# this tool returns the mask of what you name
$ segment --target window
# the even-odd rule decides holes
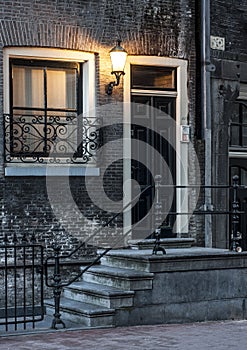
[[[239,101],[239,102],[235,104],[234,112],[232,118],[232,120],[230,126],[230,147],[246,149],[247,147],[247,105],[243,102]]]
[[[78,51],[44,48],[11,47],[3,49],[4,55],[3,63],[4,75],[4,106],[5,150],[5,176],[20,176],[27,175],[42,176],[46,175],[46,168],[42,166],[47,164],[54,165],[54,175],[60,175],[67,174],[67,165],[71,164],[71,173],[75,175],[98,175],[98,169],[94,168],[96,164],[96,152],[99,142],[99,136],[96,131],[99,127],[99,122],[92,112],[95,108],[95,54]],[[92,170],[86,170],[85,165],[90,166]]]
[[[168,90],[176,90],[176,69],[174,68],[152,66],[132,65],[131,68],[131,88],[133,89]]]
[[[11,113],[10,117],[11,133],[10,155],[14,156],[37,157],[47,157],[51,151],[53,155],[63,157],[69,154],[77,152],[77,136],[78,128],[77,117],[80,113],[81,109],[78,90],[81,85],[80,76],[80,64],[50,61],[26,60],[22,60],[14,59],[10,61],[11,73]]]

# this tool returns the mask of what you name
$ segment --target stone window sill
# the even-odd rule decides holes
[[[97,167],[93,167],[71,166],[60,166],[58,165],[54,166],[35,165],[31,166],[7,166],[5,169],[5,176],[100,176],[100,169]]]

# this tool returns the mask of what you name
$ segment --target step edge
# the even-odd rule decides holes
[[[96,285],[95,290],[93,288],[80,286],[68,286],[63,289],[68,290],[74,292],[78,292],[91,294],[93,295],[107,298],[108,297],[112,298],[123,297],[128,297],[130,298],[134,296],[135,294],[135,292],[134,291],[122,290],[119,289],[118,291],[110,290],[110,286],[106,286],[109,287],[109,291],[103,290],[101,291],[96,287],[100,285],[96,283],[91,283]]]
[[[154,277],[154,273],[150,272],[142,271],[138,271],[134,269],[116,268],[110,266],[106,266],[102,265],[100,268],[96,267],[89,270],[84,273],[87,274],[99,274],[109,276],[107,275],[122,278],[127,278],[132,279],[136,278],[141,279],[151,279]]]
[[[83,272],[85,273],[96,270],[96,271],[105,270],[105,269],[109,270],[113,273],[119,272],[122,273],[128,273],[133,274],[133,273],[137,275],[154,275],[152,274],[154,273],[141,270],[129,268],[121,267],[117,266],[117,267],[105,265],[104,264],[100,264],[100,265],[90,267],[87,271]]]
[[[78,304],[78,306],[83,305],[81,306],[86,305],[92,306],[96,309],[94,310],[88,310],[89,312],[85,311],[87,310],[80,309],[75,305],[64,305],[62,299],[60,306],[60,310],[63,311],[72,311],[79,315],[95,315],[98,313],[104,314],[102,316],[109,314],[110,315],[115,315],[116,309],[111,308],[107,308],[102,306],[90,303],[83,302],[77,301],[73,301],[74,304]],[[54,301],[49,299],[45,301],[45,304],[48,304],[48,307],[50,307],[54,308]],[[69,300],[71,299],[66,299]]]

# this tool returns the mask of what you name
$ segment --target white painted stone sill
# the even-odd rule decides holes
[[[26,166],[9,166],[5,167],[5,176],[100,176],[100,168],[96,167],[92,167],[74,166],[75,165],[69,166],[64,166],[56,165],[52,166],[38,165]]]

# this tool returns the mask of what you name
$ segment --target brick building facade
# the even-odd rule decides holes
[[[203,183],[205,166],[204,141],[201,133],[200,92],[200,7],[198,2],[190,0],[124,1],[75,1],[58,0],[42,1],[19,0],[15,1],[1,1],[0,16],[0,79],[1,113],[0,146],[1,152],[0,167],[2,222],[2,232],[35,232],[38,240],[48,245],[54,238],[53,226],[65,227],[64,244],[70,248],[75,238],[83,241],[112,216],[114,210],[104,210],[104,198],[101,194],[102,187],[109,198],[115,203],[122,198],[122,184],[129,171],[122,160],[124,151],[120,142],[97,155],[96,159],[85,171],[85,161],[69,167],[73,176],[67,177],[66,165],[56,164],[48,167],[57,176],[46,176],[45,167],[35,156],[27,161],[31,154],[15,154],[15,143],[8,139],[14,136],[13,127],[8,116],[13,116],[15,87],[15,70],[21,69],[29,64],[56,70],[63,61],[63,70],[76,69],[66,64],[77,63],[83,72],[82,83],[83,106],[80,112],[86,113],[90,110],[98,110],[102,125],[101,139],[103,146],[122,139],[124,131],[121,123],[125,122],[121,102],[133,102],[133,96],[148,96],[153,99],[159,96],[176,100],[175,111],[177,125],[176,136],[180,138],[181,125],[190,125],[191,144],[197,153],[190,152],[190,147],[179,139],[175,141],[180,157],[188,159],[189,171],[178,166],[174,171],[177,185],[192,183],[197,178],[196,155],[199,160]],[[215,1],[211,6],[211,34],[225,39],[225,50],[211,49],[211,58],[217,69],[212,74],[212,183],[219,184],[229,183],[229,169],[220,164],[228,164],[228,128],[227,103],[220,91],[229,88],[239,90],[239,82],[246,83],[246,46],[244,42],[246,27],[244,20],[247,4],[239,1],[231,2],[231,12],[225,1]],[[134,89],[131,85],[132,66],[176,68],[176,91],[171,89]],[[106,95],[106,86],[112,79],[109,52],[118,37],[122,39],[122,44],[128,53],[125,75],[119,87],[114,88],[112,95]],[[177,228],[179,236],[195,238],[198,245],[204,245],[204,223],[202,218],[191,218],[186,227]],[[228,222],[225,217],[224,233],[219,233],[219,220],[214,221],[213,245],[225,248],[229,243]],[[118,234],[114,226],[111,232],[102,229],[100,235],[94,235],[92,242],[98,245],[109,244],[109,236]],[[190,200],[185,200],[186,204],[179,204],[177,199],[175,210],[187,209],[195,204],[196,196],[190,192]],[[128,226],[131,219],[129,213],[118,218],[119,226]],[[105,164],[111,164],[103,177],[103,186],[97,179]],[[90,186],[90,180],[96,194],[95,201],[88,194],[86,183]],[[228,206],[228,199],[223,198],[218,207]],[[230,76],[224,76],[225,62]],[[69,185],[70,199],[65,193]],[[218,21],[224,10],[224,20]],[[108,121],[114,114],[114,122]],[[203,204],[202,197],[198,206]],[[234,19],[228,17],[234,13]],[[239,36],[239,30],[244,34]]]
[[[246,21],[245,16],[247,9],[247,1],[230,2],[223,1],[219,1],[211,3],[211,36],[225,39],[223,47],[219,49],[215,48],[213,42],[211,45],[211,62],[216,69],[211,73],[212,129],[212,179],[214,184],[220,184],[231,183],[231,179],[234,175],[238,175],[241,184],[246,186],[246,168],[247,164],[246,155],[246,132],[244,125],[246,121],[246,90],[247,74],[246,53]],[[213,246],[224,247],[228,239],[229,231],[227,224],[218,219],[214,224]],[[242,244],[245,251],[246,249],[246,189],[239,192],[240,209],[245,212],[240,217],[240,225],[239,229],[243,236]],[[224,191],[216,191],[213,197],[214,203],[218,202],[219,208],[226,207],[229,200]]]

